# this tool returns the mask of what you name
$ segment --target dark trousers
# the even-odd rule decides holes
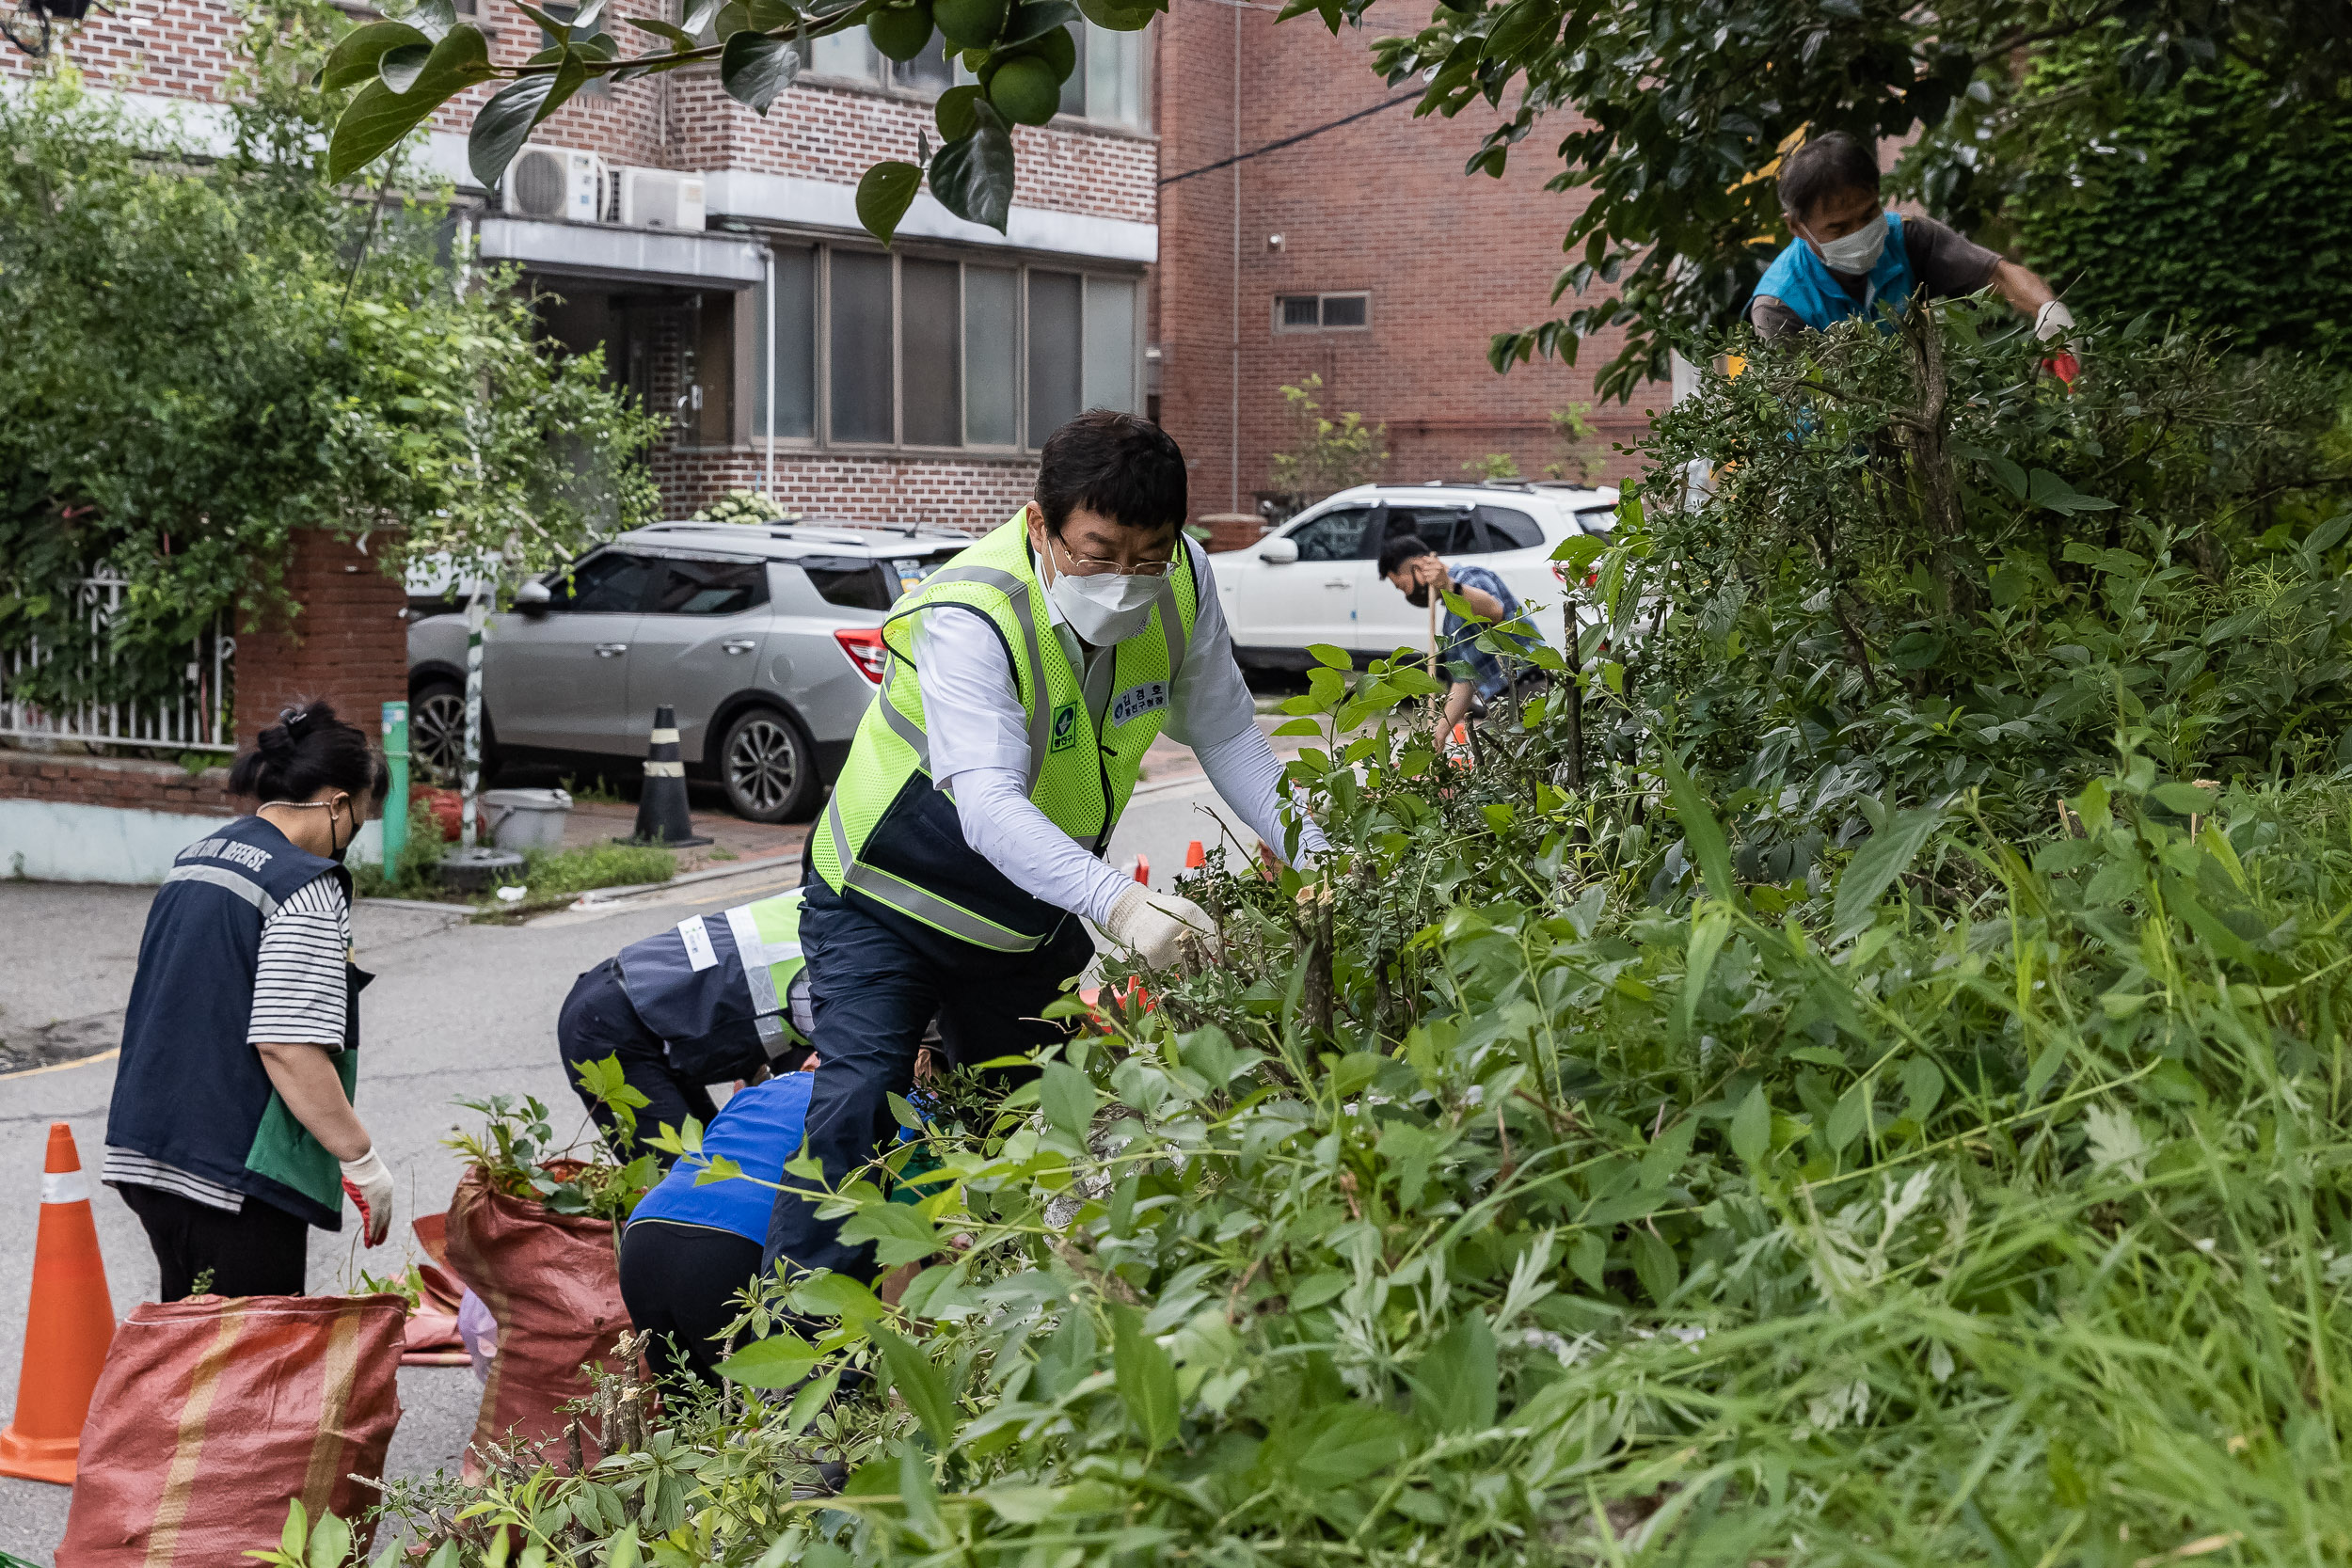
[[[1077,916],[1069,916],[1042,947],[1023,955],[980,948],[845,899],[819,879],[806,882],[800,933],[810,986],[817,1069],[806,1122],[807,1150],[821,1162],[828,1184],[836,1188],[897,1132],[887,1096],[909,1091],[917,1047],[935,1015],[946,1052],[956,1063],[975,1064],[1064,1037],[1064,1026],[1036,1017],[1092,958],[1093,946]],[[872,1245],[847,1245],[837,1237],[841,1221],[818,1219],[814,1205],[787,1190],[777,1196],[761,1265],[767,1269],[781,1257],[802,1270],[832,1269],[869,1280],[875,1272]]]
[[[761,1243],[728,1231],[648,1218],[627,1226],[620,1247],[619,1282],[623,1298],[636,1330],[657,1337],[647,1357],[658,1373],[671,1373],[680,1367],[712,1386],[722,1382],[714,1367],[728,1354],[722,1334],[738,1314],[734,1297],[753,1281],[760,1266]]]
[[[160,1301],[168,1302],[188,1298],[199,1276],[210,1273],[209,1292],[225,1297],[305,1294],[308,1226],[304,1219],[248,1196],[241,1212],[229,1212],[161,1189],[126,1182],[117,1190],[146,1230],[161,1272]]]
[[[626,1162],[647,1150],[638,1147],[604,1105],[583,1090],[573,1069],[581,1064],[617,1056],[627,1083],[644,1094],[649,1102],[635,1112],[639,1132],[650,1136],[665,1124],[681,1129],[690,1116],[707,1128],[717,1109],[705,1086],[677,1071],[668,1059],[662,1040],[644,1024],[622,986],[617,960],[609,960],[580,975],[560,1012],[557,1026],[559,1052],[573,1087],[617,1158]],[[658,1153],[660,1165],[666,1170],[674,1157]]]

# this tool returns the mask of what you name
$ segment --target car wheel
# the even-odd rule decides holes
[[[423,781],[437,785],[456,784],[462,772],[465,742],[466,714],[463,689],[453,682],[440,681],[421,686],[410,697],[409,749],[413,768]]]
[[[820,785],[812,748],[793,721],[774,709],[755,706],[737,717],[728,726],[719,752],[718,771],[731,812],[748,821],[771,823],[805,819],[812,815]]]

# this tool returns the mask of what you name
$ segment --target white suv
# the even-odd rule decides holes
[[[1320,501],[1252,546],[1210,558],[1238,657],[1246,667],[1299,668],[1313,662],[1304,649],[1323,642],[1347,649],[1361,662],[1427,641],[1427,615],[1379,577],[1376,563],[1383,542],[1401,533],[1415,533],[1450,564],[1480,564],[1493,569],[1520,599],[1557,608],[1563,592],[1550,557],[1561,541],[1580,533],[1606,537],[1613,524],[1618,491],[1537,482],[1357,486]]]

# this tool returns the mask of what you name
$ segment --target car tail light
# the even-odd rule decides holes
[[[878,685],[882,681],[890,655],[880,628],[876,627],[837,628],[833,635],[853,665],[870,681]]]

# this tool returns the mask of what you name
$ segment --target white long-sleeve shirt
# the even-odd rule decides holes
[[[963,610],[927,611],[916,622],[913,645],[935,786],[952,794],[965,841],[1020,888],[1041,900],[1100,923],[1131,881],[1057,827],[1027,797],[1029,749],[1026,716],[1004,645],[988,619]],[[1286,838],[1279,812],[1282,766],[1255,722],[1255,705],[1239,671],[1206,557],[1187,540],[1198,588],[1195,625],[1169,689],[1167,734],[1192,748],[1220,797],[1262,840],[1279,850]],[[1089,647],[1067,626],[1048,594],[1048,617],[1073,668],[1081,672],[1109,650]],[[1300,847],[1311,855],[1327,846],[1311,821],[1301,826]]]

